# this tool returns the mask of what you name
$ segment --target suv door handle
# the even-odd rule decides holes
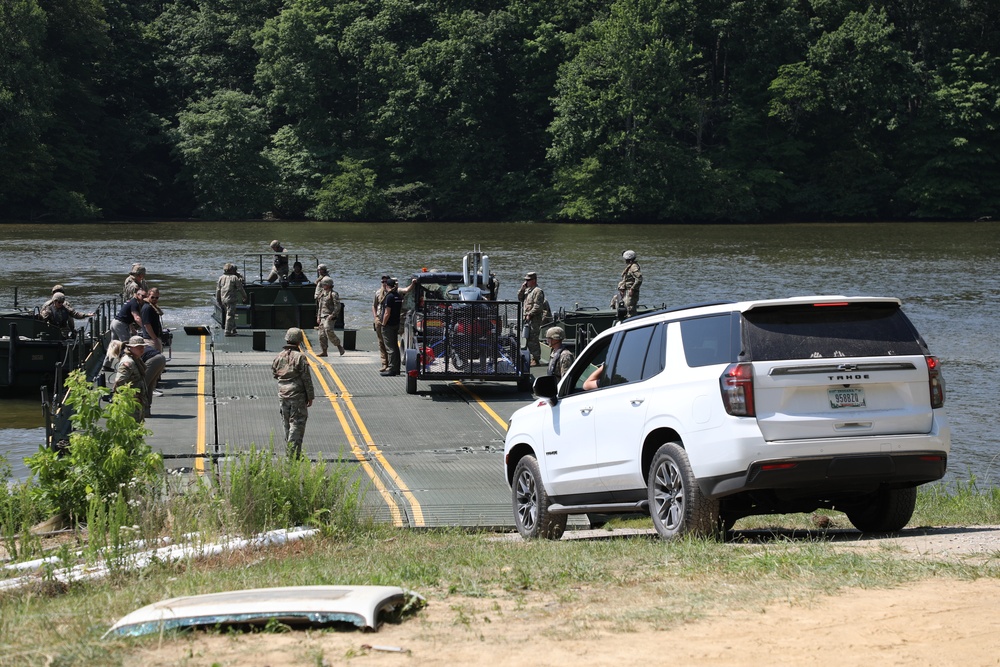
[[[630,400],[632,407],[637,407],[643,403],[645,399],[643,398],[634,398]]]
[[[591,406],[580,407],[580,413],[585,416],[589,414],[593,409],[593,407]]]

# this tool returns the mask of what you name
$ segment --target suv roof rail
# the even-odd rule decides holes
[[[645,318],[697,308],[714,306],[732,304],[737,303],[733,301],[715,301],[711,302],[704,302],[654,310],[630,317],[624,320],[630,322]]]

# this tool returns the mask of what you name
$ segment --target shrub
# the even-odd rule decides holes
[[[73,429],[66,450],[56,451],[42,446],[36,454],[24,460],[37,477],[37,492],[51,514],[61,514],[74,523],[84,521],[90,508],[90,499],[95,497],[111,503],[119,494],[129,495],[132,489],[139,489],[142,494],[158,486],[163,460],[143,440],[149,432],[133,415],[140,413],[136,389],[127,386],[118,388],[109,403],[103,404],[101,399],[109,393],[107,389],[91,385],[81,371],[74,371],[66,379],[67,394],[66,405],[72,412]]]

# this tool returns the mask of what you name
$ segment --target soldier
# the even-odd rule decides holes
[[[142,359],[146,347],[145,340],[140,336],[133,336],[129,339],[126,349],[117,365],[115,377],[112,386],[112,392],[116,391],[118,387],[127,385],[138,390],[136,398],[139,403],[139,407],[134,415],[136,421],[142,422],[149,407],[147,387],[145,379],[147,369]]]
[[[389,367],[389,362],[387,349],[384,342],[382,333],[383,305],[387,293],[386,282],[389,278],[388,274],[381,276],[381,287],[375,292],[372,305],[373,327],[378,341],[381,364],[380,373],[386,371]]]
[[[96,313],[84,313],[74,310],[67,305],[65,295],[61,292],[56,292],[42,307],[40,311],[41,319],[59,328],[65,337],[72,336],[75,328],[74,319],[82,319],[93,317]]]
[[[290,284],[309,284],[310,282],[309,278],[304,274],[301,262],[297,261],[292,264],[292,270],[287,279]]]
[[[322,352],[316,356],[324,357],[328,356],[328,342],[332,342],[339,351],[341,356],[345,354],[345,349],[342,344],[334,329],[341,305],[339,294],[333,290],[334,283],[332,277],[326,276],[319,281],[319,286],[322,290],[317,301],[317,325]]]
[[[642,275],[639,266],[636,261],[636,253],[632,250],[627,250],[622,253],[625,264],[618,286],[618,304],[623,304],[626,312],[624,317],[630,317],[635,315],[638,302],[640,286],[642,282]]]
[[[146,269],[142,264],[134,263],[131,268],[129,274],[125,280],[123,290],[123,301],[127,301],[134,297],[136,293],[140,289],[147,292],[149,288],[146,279]]]
[[[399,327],[401,319],[402,299],[399,295],[397,281],[390,277],[385,280],[386,295],[383,303],[382,324],[382,339],[387,352],[387,367],[384,371],[380,371],[380,376],[400,376],[401,362],[399,344]]]
[[[242,280],[239,276],[234,265],[227,262],[224,266],[224,272],[217,281],[216,299],[224,314],[224,320],[225,336],[237,336],[237,329],[236,307],[238,302],[244,302],[248,299]]]
[[[278,382],[278,389],[287,455],[296,457],[300,456],[308,412],[314,400],[314,388],[307,359],[298,349],[304,337],[301,329],[292,327],[285,334],[285,344],[272,363],[272,375]]]
[[[518,292],[518,298],[522,303],[523,322],[528,326],[526,344],[530,357],[530,366],[535,367],[539,366],[541,353],[539,335],[546,301],[544,293],[537,285],[537,275],[534,271],[526,273],[523,283]]]
[[[275,253],[272,267],[267,279],[267,283],[272,283],[280,277],[282,281],[287,279],[289,272],[289,266],[288,255],[284,253],[284,249],[278,240],[274,240],[268,245]]]
[[[567,348],[563,344],[565,337],[565,330],[559,326],[553,326],[548,329],[546,335],[547,344],[551,347],[551,353],[548,368],[548,374],[554,376],[558,382],[568,370],[574,359],[574,353]]]
[[[314,301],[316,301],[318,307],[318,300],[322,290],[320,283],[321,279],[329,275],[327,264],[319,264],[317,267],[317,280],[314,292]]]
[[[61,285],[52,285],[52,296],[48,297],[51,299],[57,292],[62,292],[64,297],[66,297],[63,304],[70,313],[77,312],[73,309],[73,305],[69,301],[69,297],[66,293],[66,288]],[[85,317],[93,317],[98,314],[96,310],[88,315],[74,315],[79,321]]]

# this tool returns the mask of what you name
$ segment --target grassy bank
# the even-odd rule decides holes
[[[464,611],[462,599],[483,598],[523,605],[540,598],[565,601],[596,597],[610,601],[572,619],[565,631],[582,633],[593,627],[633,628],[641,626],[664,629],[726,609],[754,609],[776,600],[802,601],[848,587],[889,587],[929,577],[968,579],[1000,576],[1000,560],[958,562],[912,557],[888,547],[852,548],[816,529],[817,517],[796,515],[744,521],[738,527],[770,526],[783,529],[811,529],[722,542],[693,540],[665,543],[651,536],[525,542],[513,537],[453,530],[413,531],[355,523],[341,531],[327,531],[316,538],[276,548],[243,551],[204,560],[155,564],[139,572],[118,572],[100,582],[57,585],[40,573],[37,586],[0,597],[0,663],[7,665],[113,665],[165,638],[100,640],[101,636],[116,619],[141,606],[174,596],[253,587],[336,584],[396,585],[418,591],[432,603],[450,605],[457,624],[482,623]],[[1000,524],[1000,496],[995,489],[979,490],[972,484],[953,490],[933,486],[921,492],[913,525]],[[829,513],[830,529],[850,525],[839,513]]]

